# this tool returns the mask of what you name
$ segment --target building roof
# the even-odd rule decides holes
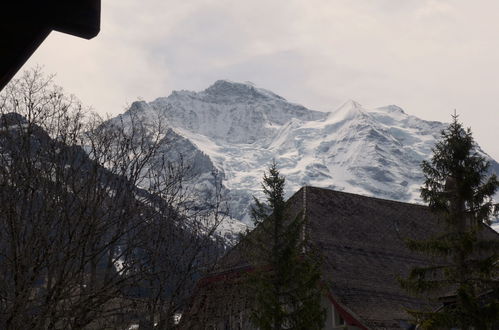
[[[352,311],[361,323],[370,328],[399,328],[397,320],[409,320],[404,308],[421,308],[426,302],[416,300],[402,289],[397,280],[397,276],[406,276],[412,267],[427,265],[428,259],[411,251],[406,247],[405,240],[409,238],[423,239],[438,233],[438,220],[427,207],[316,188],[306,188],[307,214],[311,239],[323,253],[324,259],[323,277],[327,280],[332,295],[336,298],[338,303],[347,307]]]
[[[432,264],[427,256],[415,253],[406,247],[406,239],[421,240],[436,235],[444,229],[444,222],[440,220],[425,206],[380,199],[314,187],[303,187],[287,201],[291,214],[297,214],[304,209],[307,219],[307,229],[311,243],[317,247],[324,257],[323,270],[323,277],[329,290],[329,298],[333,303],[358,322],[358,327],[376,329],[403,329],[403,321],[411,319],[405,309],[435,308],[428,301],[410,296],[400,287],[397,277],[406,277],[413,267]],[[219,272],[225,274],[231,270],[244,269],[247,265],[241,252],[244,248],[244,240],[226,255],[219,266]],[[484,226],[483,235],[490,239],[499,239],[499,235],[488,226]],[[214,274],[204,280],[208,282],[220,275]]]

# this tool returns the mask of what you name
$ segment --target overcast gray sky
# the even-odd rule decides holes
[[[123,112],[126,105],[140,97],[148,101],[180,89],[203,90],[218,79],[253,82],[259,87],[267,88],[289,100],[317,110],[331,111],[350,98],[368,107],[396,104],[408,113],[427,120],[448,121],[455,108],[466,126],[471,126],[477,141],[490,155],[499,161],[499,1],[492,0],[192,0],[102,0],[101,34],[89,41],[53,32],[24,67],[44,64],[46,73],[57,73],[56,82],[101,113],[117,114]]]

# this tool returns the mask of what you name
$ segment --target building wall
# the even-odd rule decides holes
[[[199,316],[204,315],[201,318],[191,319],[192,322],[181,324],[181,329],[216,330],[259,330],[253,327],[249,319],[250,311],[247,301],[239,299],[240,296],[228,294],[224,294],[220,291],[217,292],[221,294],[215,298],[212,294],[210,298],[211,304],[204,305],[199,311]],[[355,326],[347,325],[328,298],[324,297],[322,300],[322,304],[326,311],[326,318],[323,330],[362,330]],[[216,305],[212,304],[216,301]],[[210,293],[213,294],[212,290]]]

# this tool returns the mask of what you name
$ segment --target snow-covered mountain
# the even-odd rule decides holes
[[[165,152],[172,160],[180,156],[193,167],[193,188],[200,193],[206,193],[213,188],[216,180],[221,180],[229,206],[231,216],[249,225],[248,209],[254,195],[261,198],[261,180],[264,171],[273,160],[277,162],[281,172],[286,178],[288,196],[304,185],[310,185],[400,201],[418,202],[423,177],[420,168],[421,161],[430,157],[432,147],[446,124],[433,121],[426,121],[407,114],[400,108],[394,105],[372,109],[368,109],[353,101],[348,101],[336,110],[329,112],[314,111],[297,104],[290,103],[280,96],[249,83],[237,83],[221,79],[202,92],[177,91],[166,97],[159,98],[149,103],[142,101],[134,102],[129,110],[119,117],[124,120],[133,112],[147,122],[162,116],[166,119],[168,131],[164,138]],[[494,172],[499,173],[499,164],[491,159]],[[213,177],[212,173],[219,173],[218,179]]]

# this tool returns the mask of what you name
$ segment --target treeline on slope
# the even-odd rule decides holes
[[[157,155],[160,142],[164,143],[164,123],[159,116],[153,127],[146,127],[131,113],[127,125],[122,121],[107,121],[83,107],[77,99],[67,95],[37,68],[10,83],[0,96],[0,329],[124,329],[139,323],[140,329],[169,328],[174,326],[176,316],[182,309],[197,279],[224,249],[214,234],[222,219],[222,203],[219,194],[214,194],[212,200],[199,200],[184,188],[190,168],[181,162],[172,163]]]

